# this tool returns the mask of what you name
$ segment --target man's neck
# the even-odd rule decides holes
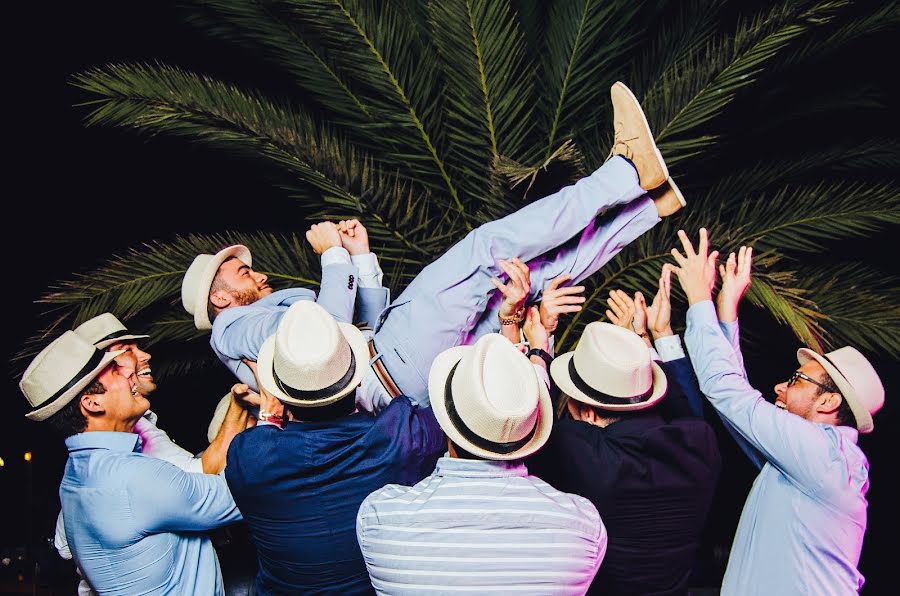
[[[88,422],[87,426],[84,432],[120,432],[129,433],[133,432],[134,427],[138,419],[118,420],[113,420],[106,418],[90,418]]]

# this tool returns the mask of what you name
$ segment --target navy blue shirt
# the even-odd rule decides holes
[[[526,461],[530,472],[560,490],[587,497],[596,507],[608,531],[608,551],[588,593],[610,595],[676,595],[685,593],[707,514],[722,465],[714,431],[704,420],[692,416],[702,396],[690,394],[697,385],[687,359],[662,363],[669,380],[669,393],[656,407],[627,416],[603,428],[568,418],[556,420],[547,446]]]
[[[402,396],[394,399],[376,418],[360,412],[336,420],[317,422],[289,422],[284,430],[272,425],[258,426],[238,434],[230,446],[225,473],[230,490],[247,523],[257,550],[259,565],[256,588],[260,594],[302,593],[371,593],[372,587],[356,538],[356,518],[361,502],[372,492],[390,483],[412,485],[432,473],[438,457],[446,451],[446,439],[430,408],[419,408]]]

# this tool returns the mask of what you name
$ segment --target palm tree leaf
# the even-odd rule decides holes
[[[645,109],[654,115],[652,124],[662,149],[666,142],[686,134],[720,115],[735,97],[738,91],[754,82],[766,66],[784,51],[792,42],[833,17],[846,2],[825,0],[804,11],[801,3],[788,3],[778,6],[762,16],[757,16],[741,23],[734,35],[709,42],[704,48],[683,61],[673,64],[650,89],[644,98]],[[668,159],[676,157],[671,146],[664,153]],[[708,145],[715,137],[704,132]],[[691,151],[695,151],[702,145],[696,144]]]
[[[359,127],[376,138],[383,138],[385,129],[389,129],[402,154],[387,148],[394,162],[424,177],[440,180],[465,226],[471,229],[466,210],[447,169],[443,146],[441,119],[442,97],[439,92],[439,74],[435,64],[421,58],[430,49],[422,46],[418,31],[408,14],[401,13],[389,3],[380,3],[373,0],[307,0],[303,2],[292,2],[291,12],[303,27],[318,33],[323,48],[344,71],[353,75],[354,83],[376,107],[372,123]]]
[[[187,21],[212,37],[252,48],[267,60],[288,72],[298,87],[315,99],[319,105],[335,113],[339,118],[348,122],[366,121],[371,115],[372,108],[366,104],[366,98],[355,93],[347,83],[345,75],[330,61],[298,26],[284,3],[240,0],[193,0],[193,9]]]
[[[636,36],[631,24],[639,5],[633,2],[602,2],[598,0],[573,0],[568,2],[553,3],[549,10],[545,46],[541,53],[542,86],[544,90],[544,101],[539,104],[539,113],[546,140],[541,156],[529,161],[545,163],[547,157],[579,130],[590,129],[596,120],[605,121],[610,99],[606,91],[610,84],[626,73],[627,54],[633,47]]]
[[[432,35],[440,56],[446,81],[445,104],[449,146],[448,159],[468,204],[502,196],[498,182],[493,176],[492,163],[502,155],[514,160],[522,159],[526,140],[532,127],[534,67],[526,53],[522,34],[508,4],[487,0],[451,0],[431,5]],[[511,206],[505,205],[501,208],[508,211]]]
[[[123,255],[115,255],[99,268],[60,282],[38,301],[48,306],[50,320],[40,332],[28,340],[16,359],[29,357],[62,332],[104,312],[111,312],[128,325],[141,330],[156,316],[160,316],[171,308],[180,309],[180,293],[182,279],[194,257],[201,253],[214,253],[225,246],[244,243],[252,248],[255,269],[267,274],[274,288],[302,285],[317,286],[321,276],[317,259],[306,246],[305,237],[293,234],[227,232],[222,234],[178,236],[167,242],[153,242],[129,249]]]

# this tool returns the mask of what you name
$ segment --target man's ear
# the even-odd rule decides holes
[[[209,299],[213,306],[219,309],[223,309],[228,307],[232,304],[233,298],[229,293],[221,290],[218,290],[210,294]]]
[[[816,411],[822,414],[835,414],[840,407],[843,399],[840,393],[832,392],[824,392],[817,398]]]
[[[91,415],[101,415],[105,413],[105,409],[101,402],[100,396],[92,394],[85,394],[80,397],[80,404],[83,410],[84,410]]]

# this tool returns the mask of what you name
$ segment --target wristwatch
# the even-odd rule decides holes
[[[526,356],[530,358],[532,356],[537,356],[543,360],[546,364],[548,369],[554,357],[544,350],[540,348],[532,348],[527,352]]]

